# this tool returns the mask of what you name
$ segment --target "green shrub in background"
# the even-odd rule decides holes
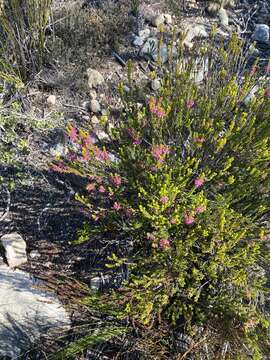
[[[17,76],[23,81],[28,79],[32,75],[38,71],[43,62],[46,49],[45,44],[45,32],[48,25],[52,0],[1,0],[0,19],[0,37],[1,41],[0,52],[0,75],[6,80],[7,76]]]
[[[203,350],[207,359],[262,359],[269,354],[269,323],[268,290],[266,279],[269,263],[270,230],[269,226],[270,144],[270,91],[262,81],[255,97],[246,101],[258,78],[245,69],[241,42],[234,36],[224,51],[223,46],[216,52],[210,45],[199,54],[199,58],[208,61],[208,76],[200,86],[196,85],[191,77],[192,65],[185,65],[180,61],[168,70],[163,69],[162,87],[158,95],[146,96],[143,106],[138,106],[131,69],[129,73],[130,84],[134,90],[126,94],[121,86],[121,92],[126,111],[125,117],[113,130],[109,145],[94,142],[92,136],[71,126],[68,131],[72,143],[67,159],[62,159],[53,169],[63,173],[74,173],[89,180],[88,184],[77,197],[89,219],[80,233],[78,243],[100,237],[115,245],[115,252],[108,260],[108,267],[129,266],[130,276],[120,289],[100,297],[100,305],[110,307],[120,319],[128,318],[135,327],[156,330],[168,327],[166,356],[146,348],[152,339],[146,340],[144,353],[147,359],[186,359],[191,352],[195,359],[201,359]],[[183,333],[191,337],[190,347],[180,355],[181,351],[169,341],[169,335]]]

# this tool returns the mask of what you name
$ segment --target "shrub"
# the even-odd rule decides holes
[[[114,253],[108,260],[108,267],[129,266],[130,276],[120,289],[101,296],[101,303],[109,305],[122,318],[128,317],[137,327],[160,328],[165,324],[175,333],[184,333],[192,337],[194,342],[182,357],[176,353],[180,350],[171,346],[168,358],[186,358],[190,352],[199,357],[203,348],[212,359],[224,358],[241,359],[260,359],[269,353],[269,316],[266,298],[268,292],[265,273],[269,263],[269,249],[270,233],[268,217],[270,174],[269,160],[270,156],[269,121],[270,101],[269,92],[262,83],[254,97],[248,103],[247,98],[257,81],[254,71],[246,69],[240,41],[234,36],[224,51],[223,45],[217,52],[212,46],[204,47],[199,55],[199,59],[208,59],[208,76],[200,86],[195,84],[191,75],[193,67],[178,60],[168,71],[163,67],[162,87],[158,95],[146,95],[143,106],[137,106],[137,91],[130,68],[129,78],[134,90],[127,94],[120,88],[125,108],[125,117],[113,130],[110,144],[96,143],[91,135],[70,125],[69,134],[72,144],[67,159],[63,159],[53,168],[63,173],[74,173],[88,180],[88,185],[76,196],[89,220],[79,234],[78,244],[99,236],[114,245]]]
[[[10,74],[17,76],[23,81],[28,79],[30,75],[38,71],[43,62],[46,50],[45,41],[45,32],[48,25],[52,0],[5,0],[1,2],[0,17],[0,36],[1,40],[0,55],[0,70],[4,78]]]

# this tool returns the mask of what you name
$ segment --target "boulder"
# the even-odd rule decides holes
[[[17,233],[11,233],[9,234],[3,235],[1,238],[1,242],[5,250],[5,256],[7,260],[9,267],[14,268],[19,266],[27,262],[26,249],[26,244],[23,238]]]
[[[56,96],[54,95],[50,95],[47,99],[47,104],[50,105],[55,105],[56,103]]]
[[[229,26],[229,18],[227,12],[224,8],[220,8],[220,10],[218,12],[220,22],[222,26],[227,27]]]
[[[99,113],[101,111],[101,107],[99,102],[96,100],[94,99],[90,101],[89,106],[90,110],[94,113]]]

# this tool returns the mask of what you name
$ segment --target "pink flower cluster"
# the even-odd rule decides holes
[[[94,151],[96,160],[103,162],[108,161],[110,159],[109,156],[108,151],[107,153],[106,149],[100,150],[99,148],[95,148],[95,150]]]
[[[128,133],[132,139],[133,144],[136,145],[140,145],[142,141],[140,137],[135,133],[133,129],[128,129],[128,131],[127,129]]]
[[[202,187],[204,185],[205,181],[203,178],[199,177],[200,178],[196,178],[194,181],[195,187],[198,188]]]
[[[162,145],[153,145],[152,148],[151,153],[155,160],[160,163],[164,162],[165,155],[166,156],[169,152],[169,148],[167,146],[160,144]]]
[[[158,118],[161,119],[165,117],[166,113],[165,111],[158,100],[152,97],[151,99],[150,97],[149,103],[148,101],[150,112],[153,114]]]
[[[189,110],[193,108],[195,103],[192,99],[188,99],[190,100],[187,100],[186,105],[187,109],[189,109]]]
[[[162,250],[165,250],[171,247],[171,241],[168,239],[162,239],[159,241],[159,245]]]
[[[165,205],[167,202],[168,204],[169,199],[168,196],[162,196],[160,199],[161,203]]]
[[[118,187],[122,184],[122,180],[121,176],[120,176],[116,174],[112,176],[111,175],[111,179],[110,177],[111,182],[114,186]]]
[[[206,210],[206,207],[202,206],[197,206],[199,207],[196,207],[193,213],[189,213],[188,215],[188,213],[184,215],[184,221],[185,225],[190,226],[188,225],[192,225],[195,221],[195,217],[194,215],[196,215],[202,213]]]

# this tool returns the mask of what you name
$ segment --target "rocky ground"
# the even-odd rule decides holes
[[[48,288],[56,292],[64,303],[68,302],[66,289],[76,294],[81,291],[76,284],[71,285],[68,279],[75,278],[97,289],[109,282],[113,286],[114,276],[104,274],[104,262],[110,251],[109,246],[105,251],[100,243],[75,247],[70,242],[76,239],[76,231],[85,220],[72,197],[78,188],[78,180],[71,177],[65,179],[52,171],[50,166],[55,156],[65,154],[66,140],[65,127],[70,122],[78,127],[90,129],[97,139],[105,139],[109,136],[99,125],[100,119],[110,113],[110,127],[118,121],[122,106],[117,90],[119,82],[125,83],[125,90],[129,91],[127,77],[127,63],[130,58],[134,65],[134,77],[137,83],[155,93],[160,88],[159,66],[166,67],[169,58],[168,43],[172,44],[172,54],[177,53],[177,44],[181,32],[186,33],[184,42],[187,60],[191,55],[193,50],[204,41],[208,41],[212,26],[216,25],[219,36],[228,39],[234,31],[245,40],[245,48],[250,54],[250,67],[258,57],[260,67],[266,67],[270,57],[269,29],[270,21],[270,0],[245,0],[237,1],[234,7],[221,9],[214,13],[209,13],[208,3],[203,1],[162,1],[158,2],[144,1],[137,10],[129,9],[125,1],[59,1],[54,3],[54,15],[47,41],[49,53],[46,65],[30,82],[19,98],[23,105],[25,113],[36,119],[45,122],[45,126],[41,130],[28,133],[29,147],[26,155],[20,159],[24,166],[19,172],[22,176],[14,190],[8,191],[3,186],[0,196],[0,236],[14,232],[20,234],[26,243],[26,260],[19,268],[24,271],[46,281]],[[208,67],[198,59],[198,65],[194,72],[194,80],[199,84],[207,75]],[[6,179],[18,179],[18,168],[1,166],[0,175]],[[12,97],[5,104],[6,111],[18,97]],[[165,38],[158,54],[158,43],[161,37]],[[3,275],[0,269],[0,282]],[[157,75],[153,79],[153,70]]]

